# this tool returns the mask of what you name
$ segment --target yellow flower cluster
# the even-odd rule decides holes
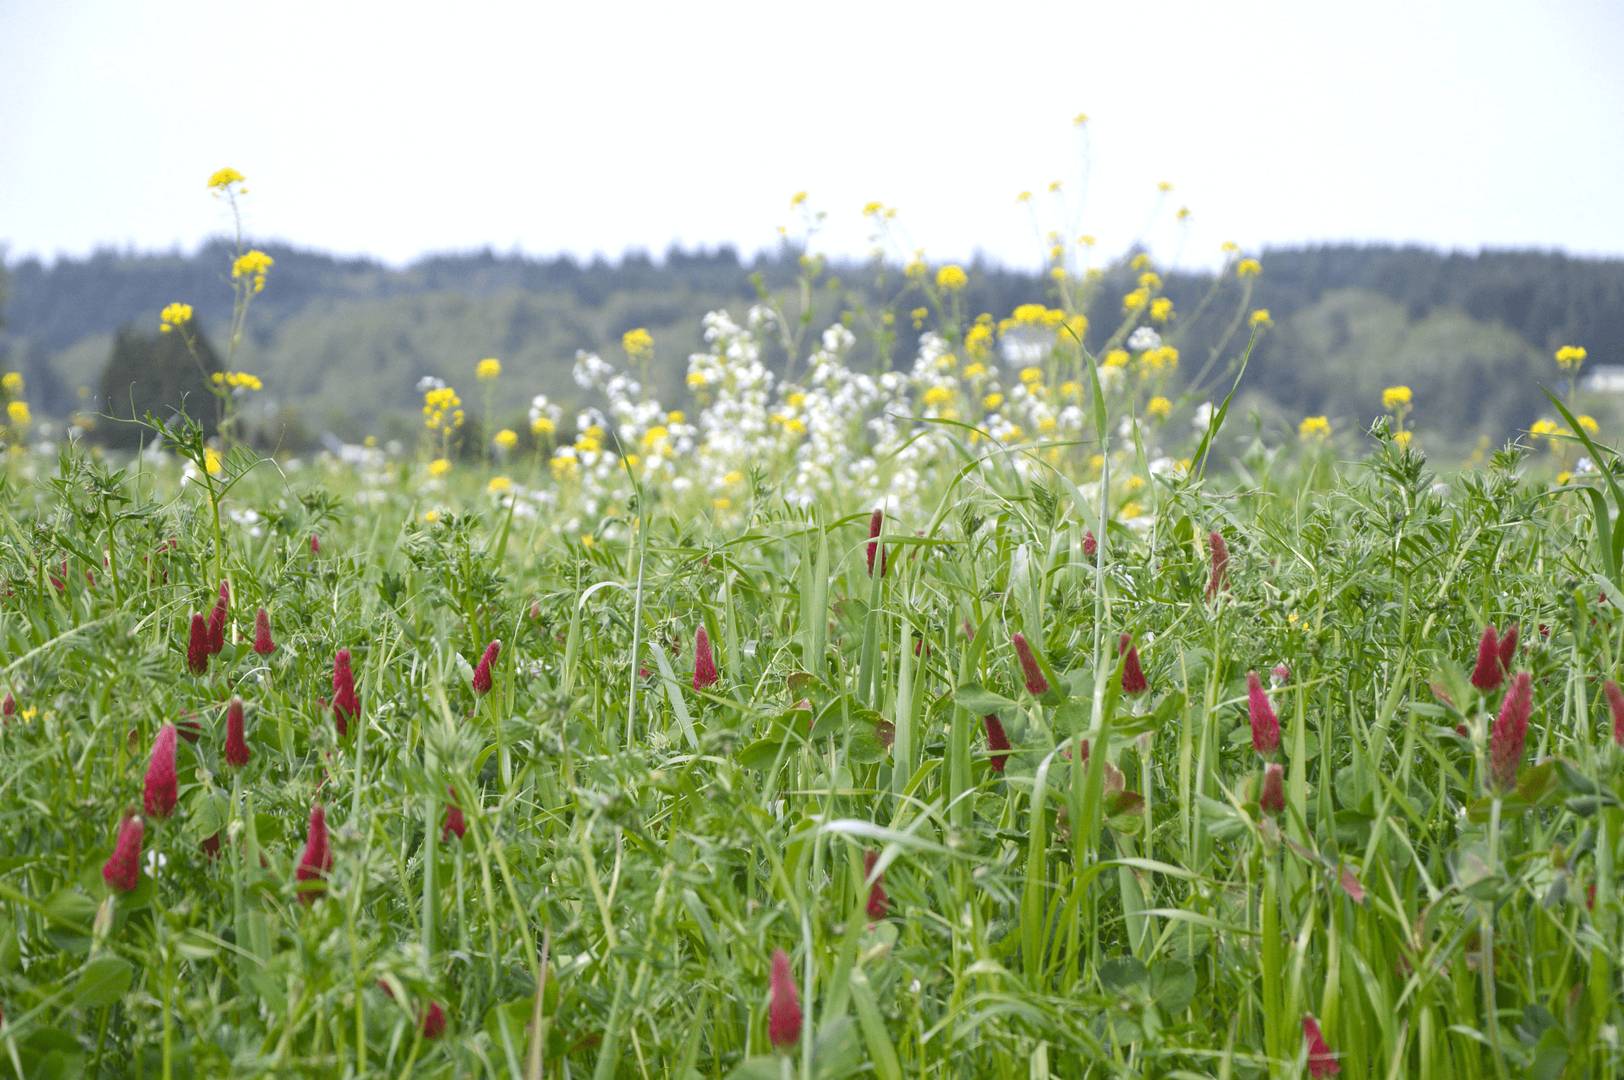
[[[622,346],[627,355],[633,359],[643,359],[652,355],[654,348],[654,341],[649,331],[645,328],[635,328],[625,332],[622,337]]]
[[[204,460],[205,470],[211,475],[217,476],[223,474],[223,459],[219,452],[213,447],[204,447]]]
[[[224,387],[233,390],[259,391],[263,389],[263,384],[257,376],[246,372],[216,372],[211,375],[211,380],[215,386]]]
[[[1408,386],[1402,385],[1386,387],[1382,393],[1382,404],[1384,409],[1391,411],[1410,406],[1412,402],[1412,391]]]
[[[452,466],[450,461],[444,458],[438,458],[431,461],[428,466],[428,471],[432,477],[441,477],[447,474],[451,470]]]
[[[263,290],[268,270],[274,265],[274,259],[259,249],[253,249],[238,257],[233,264],[231,274],[233,280],[251,278],[253,291],[257,293]]]
[[[462,426],[464,419],[461,399],[452,387],[440,387],[426,391],[424,397],[423,414],[426,427],[431,430],[449,430]]]
[[[1158,347],[1147,350],[1141,354],[1140,359],[1147,371],[1154,372],[1176,369],[1179,361],[1179,353],[1176,347],[1169,345],[1163,345]]]
[[[1331,426],[1326,415],[1310,416],[1303,418],[1298,427],[1299,436],[1304,439],[1316,439],[1323,440],[1329,437],[1331,433]]]
[[[1164,323],[1170,321],[1174,314],[1174,305],[1172,299],[1167,297],[1158,297],[1151,302],[1150,315],[1153,322]]]
[[[1149,415],[1157,419],[1166,419],[1172,411],[1172,403],[1167,397],[1158,395],[1151,398],[1147,405],[1147,411]]]
[[[27,401],[13,400],[8,402],[6,407],[8,419],[15,427],[23,427],[31,423],[31,412]]]
[[[513,449],[518,444],[518,434],[512,430],[503,428],[493,436],[493,444],[500,449],[507,450]]]
[[[551,436],[555,432],[556,424],[550,417],[543,415],[536,417],[531,423],[531,432],[537,436]]]
[[[966,333],[964,340],[965,350],[972,358],[983,359],[991,355],[994,337],[989,315],[976,320]]]
[[[1260,262],[1253,258],[1242,258],[1236,264],[1236,276],[1243,279],[1255,277],[1261,274],[1262,268]]]
[[[216,191],[227,190],[233,183],[240,184],[244,182],[244,177],[240,172],[232,168],[226,167],[218,170],[211,175],[207,185],[209,189]]]
[[[491,477],[487,485],[487,493],[495,495],[505,493],[512,489],[512,482],[509,477],[500,475]]]
[[[1578,369],[1587,358],[1587,349],[1581,346],[1565,345],[1556,350],[1554,357],[1558,365],[1564,370],[1572,371]]]
[[[1272,326],[1272,319],[1268,309],[1256,309],[1249,315],[1249,324],[1255,328],[1266,328]]]
[[[948,264],[940,268],[936,275],[936,284],[939,289],[948,292],[961,291],[968,283],[967,273],[960,267],[954,264]]]
[[[500,359],[492,357],[479,360],[476,366],[475,374],[478,381],[491,381],[497,379],[502,374],[502,365]]]
[[[7,372],[0,380],[0,389],[8,395],[16,396],[24,391],[24,379],[21,372]]]
[[[193,317],[193,309],[191,305],[180,302],[172,302],[164,307],[160,314],[160,331],[166,333],[171,332],[173,328],[190,322]]]

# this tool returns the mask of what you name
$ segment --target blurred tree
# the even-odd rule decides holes
[[[96,438],[107,446],[133,449],[149,438],[149,432],[138,423],[149,411],[164,419],[182,410],[202,424],[211,436],[218,427],[217,401],[210,389],[210,376],[221,369],[217,355],[200,326],[195,322],[189,327],[193,349],[189,349],[181,333],[142,332],[129,324],[118,331],[99,383],[98,406],[107,415],[96,425]]]

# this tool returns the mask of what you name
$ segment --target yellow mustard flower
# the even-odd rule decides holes
[[[1298,427],[1299,437],[1306,439],[1325,439],[1331,434],[1331,427],[1325,415],[1304,417],[1300,422]]]
[[[1565,345],[1556,350],[1554,357],[1559,366],[1566,370],[1575,370],[1582,365],[1587,358],[1587,349],[1581,346]]]
[[[1172,411],[1172,403],[1167,397],[1158,395],[1151,398],[1147,405],[1147,413],[1157,419],[1166,419]]]
[[[968,278],[966,272],[956,264],[948,264],[940,268],[936,275],[936,284],[939,289],[949,292],[961,290],[968,284]]]
[[[534,435],[541,436],[550,436],[555,432],[556,424],[550,417],[543,415],[535,418],[531,423],[531,430]]]
[[[173,328],[190,322],[193,317],[193,309],[191,305],[180,302],[172,302],[162,309],[160,315],[160,332],[170,332]]]
[[[638,327],[625,332],[622,337],[622,347],[629,357],[636,359],[643,359],[651,356],[654,350],[654,341],[651,334],[646,328]]]
[[[1581,414],[1577,418],[1579,426],[1588,434],[1593,436],[1597,434],[1599,430],[1599,424],[1594,418],[1588,415]]]
[[[17,427],[28,426],[31,422],[31,411],[27,402],[20,400],[11,400],[6,406],[8,418],[13,425]]]
[[[204,447],[204,460],[205,470],[211,475],[220,475],[223,471],[223,459],[217,450],[212,447]]]
[[[1412,392],[1409,386],[1403,385],[1395,385],[1383,389],[1381,397],[1383,408],[1390,411],[1409,406],[1412,402]]]
[[[1413,437],[1413,432],[1409,431],[1401,431],[1393,435],[1393,442],[1401,448],[1406,449],[1411,445]]]
[[[430,524],[437,523],[440,519],[441,515],[439,510],[435,509],[429,509],[420,516],[423,523]]]
[[[1243,258],[1236,263],[1236,275],[1240,278],[1249,278],[1259,276],[1262,270],[1261,263],[1253,258]]]
[[[24,389],[24,376],[19,372],[7,372],[0,380],[0,389],[8,395],[16,395],[22,393]]]
[[[268,270],[274,265],[274,259],[262,251],[253,249],[236,258],[232,264],[231,276],[233,280],[251,278],[253,291],[258,292],[263,290]]]
[[[494,445],[504,450],[511,450],[517,445],[519,437],[515,431],[505,428],[498,431],[493,438]]]
[[[216,170],[210,177],[207,184],[208,188],[217,191],[227,189],[233,183],[243,183],[245,178],[240,172],[232,168],[227,167]]]
[[[488,482],[486,490],[488,494],[499,494],[507,492],[512,489],[512,482],[509,477],[498,475],[491,478]]]
[[[1265,328],[1272,326],[1272,319],[1269,310],[1260,308],[1252,311],[1249,317],[1249,323],[1252,327]]]
[[[490,381],[498,378],[502,372],[502,364],[499,358],[489,357],[477,361],[475,373],[476,379],[480,381]]]
[[[1102,362],[1103,366],[1109,368],[1118,368],[1127,366],[1130,360],[1130,355],[1126,350],[1118,348],[1109,350],[1105,355]]]
[[[428,466],[428,470],[431,476],[436,477],[441,477],[447,474],[452,468],[451,462],[447,459],[443,458],[438,458],[431,461]]]
[[[1154,322],[1165,323],[1173,317],[1174,311],[1174,305],[1172,299],[1167,297],[1158,297],[1151,302],[1150,315]]]
[[[988,410],[995,410],[1001,406],[1004,400],[1004,395],[999,392],[993,392],[984,396],[982,400],[983,407]]]
[[[1558,434],[1561,430],[1558,424],[1548,418],[1542,418],[1537,420],[1530,426],[1529,431],[1532,436],[1549,438]]]

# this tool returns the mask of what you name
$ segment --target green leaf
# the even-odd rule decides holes
[[[1008,698],[990,691],[979,685],[971,684],[959,688],[955,691],[954,700],[958,706],[979,717],[988,714],[1016,708],[1018,703]]]
[[[112,1004],[121,999],[133,983],[135,968],[127,961],[114,955],[103,955],[91,961],[81,970],[73,991],[73,1000],[76,1007],[95,1008]]]

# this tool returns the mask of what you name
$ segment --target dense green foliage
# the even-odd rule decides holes
[[[1255,447],[1228,477],[1151,477],[1156,516],[1129,530],[1044,468],[1023,477],[994,449],[934,474],[926,503],[886,521],[879,575],[867,571],[868,506],[785,507],[761,475],[734,530],[671,512],[661,490],[645,491],[587,546],[479,498],[427,525],[408,471],[327,466],[288,477],[234,449],[215,478],[177,485],[173,465],[112,474],[91,460],[13,458],[0,538],[4,680],[20,709],[0,732],[0,1067],[36,1077],[237,1075],[912,1076],[1307,1076],[1303,1016],[1316,1016],[1345,1077],[1606,1076],[1621,1068],[1619,849],[1624,778],[1601,688],[1624,664],[1616,500],[1606,486],[1556,493],[1525,478],[1515,451],[1439,487],[1421,457],[1382,441],[1359,463]],[[1503,696],[1468,684],[1480,628],[1521,626],[1511,669],[1533,673],[1534,712],[1514,789],[1490,783],[1491,722]],[[140,887],[114,894],[101,875],[122,813],[140,805],[148,755],[161,726],[192,718],[201,737],[179,745],[179,808],[167,821],[149,814]],[[1289,666],[1270,696],[1283,730],[1284,808],[1261,809],[1245,675]],[[767,971],[774,948],[790,952],[809,1032],[778,1062],[768,1042]],[[334,861],[321,896],[303,903],[294,876],[312,803],[326,806]],[[233,598],[224,648],[199,676],[186,671],[188,613],[209,610],[224,579]],[[342,737],[327,705],[336,649],[352,652],[362,710]],[[234,694],[246,701],[252,760],[238,771],[224,762],[224,707]],[[721,680],[702,691],[690,685],[698,627],[713,641]],[[1137,642],[1150,690],[1124,695],[1118,633]],[[1031,693],[1011,645],[1017,632],[1035,644],[1050,688]],[[490,639],[504,642],[488,695],[471,689],[471,668]],[[999,716],[1014,749],[994,770],[981,717]],[[252,652],[254,609],[268,608],[277,651]],[[1228,539],[1223,587],[1211,589],[1210,529]],[[863,854],[877,853],[888,901],[876,912]],[[444,834],[449,789],[467,817],[465,837]],[[201,433],[180,429],[170,444],[202,464]],[[443,1005],[446,1035],[422,1037],[427,1002]]]
[[[744,262],[730,249],[587,261],[478,254],[427,258],[403,269],[269,245],[278,267],[276,287],[261,297],[238,360],[266,378],[280,444],[294,446],[325,429],[351,439],[392,429],[390,419],[414,409],[413,385],[422,374],[453,376],[478,356],[497,355],[529,386],[569,405],[577,393],[567,374],[577,348],[611,352],[628,328],[650,327],[662,351],[653,386],[669,401],[681,396],[683,357],[700,346],[697,312],[728,307],[738,316],[759,294],[793,287],[800,268],[794,251]],[[1595,361],[1606,362],[1624,339],[1624,262],[1530,252],[1443,255],[1420,248],[1338,246],[1267,251],[1253,302],[1272,311],[1278,330],[1258,348],[1255,402],[1291,422],[1303,414],[1329,413],[1356,425],[1367,418],[1371,389],[1396,382],[1413,385],[1427,406],[1435,444],[1497,443],[1532,422],[1552,349],[1568,343],[1587,344]],[[27,376],[41,413],[59,415],[85,407],[77,388],[96,388],[120,326],[155,326],[157,308],[177,298],[197,303],[202,329],[218,333],[227,248],[215,244],[193,256],[102,253],[83,259],[14,263],[0,363]],[[811,298],[812,327],[847,312],[859,323],[892,313],[895,339],[887,352],[865,343],[866,361],[886,367],[914,354],[917,335],[907,314],[922,300],[898,270],[868,264],[830,267]],[[967,311],[1005,315],[1017,304],[1044,298],[1046,285],[1035,275],[976,265],[964,298]],[[1119,265],[1088,311],[1096,327],[1113,326],[1132,274]],[[1213,282],[1207,275],[1171,273],[1165,290],[1181,312],[1193,312]],[[1209,321],[1179,342],[1187,357],[1205,357],[1224,329]]]

